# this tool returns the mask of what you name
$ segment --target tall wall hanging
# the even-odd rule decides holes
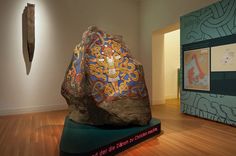
[[[27,3],[27,5],[24,10],[23,15],[25,19],[24,27],[26,28],[24,28],[26,31],[26,36],[27,48],[29,57],[29,61],[32,62],[34,54],[35,44],[35,5],[33,4]]]

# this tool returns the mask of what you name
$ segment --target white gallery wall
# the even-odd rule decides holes
[[[34,111],[41,111],[67,108],[66,102],[60,94],[60,87],[63,80],[66,69],[69,64],[74,46],[80,41],[82,33],[91,25],[96,25],[102,29],[112,33],[123,35],[126,42],[132,51],[134,56],[143,62],[145,73],[146,83],[148,87],[150,97],[152,100],[152,44],[151,35],[154,30],[160,29],[170,24],[176,23],[181,15],[197,9],[216,1],[216,0],[126,0],[0,0],[0,61],[0,115],[22,113]],[[29,74],[27,74],[23,53],[22,40],[22,14],[27,2],[36,4],[36,44],[34,57]]]
[[[133,53],[137,58],[139,47],[139,3],[135,0],[47,0],[0,0],[0,52],[0,115],[22,113],[34,111],[42,111],[66,108],[66,102],[60,94],[60,89],[64,76],[66,70],[72,56],[73,49],[77,43],[81,40],[82,33],[91,25],[95,25],[108,32],[123,35],[126,42]],[[34,58],[31,66],[30,73],[27,75],[22,46],[22,14],[27,2],[35,4],[36,18],[35,16],[36,26],[36,38]]]
[[[170,99],[177,98],[177,72],[178,74],[177,70],[180,66],[180,31],[179,29],[168,33],[166,33],[164,35],[164,76],[165,86],[164,84],[165,94],[165,99]]]
[[[152,72],[159,73],[156,76],[164,74],[164,70],[162,71],[154,71],[156,67],[152,67],[152,60],[156,58],[152,58],[152,32],[160,30],[158,29],[163,29],[168,26],[179,22],[180,16],[188,13],[218,1],[219,0],[140,0],[140,37],[140,48],[139,50],[140,54],[138,55],[141,61],[144,66],[145,74],[145,78],[149,93],[150,98],[153,104],[158,104],[163,102],[164,98],[164,93],[156,92],[154,91],[158,91],[158,85],[151,85],[154,84],[159,84],[154,82],[159,79],[156,77],[152,78]],[[158,53],[158,50],[153,52]],[[163,88],[162,86],[159,87]],[[155,55],[158,56],[160,55]]]

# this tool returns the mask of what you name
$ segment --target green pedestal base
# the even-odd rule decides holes
[[[153,118],[148,125],[140,127],[136,126],[123,128],[119,128],[99,127],[80,124],[74,122],[66,117],[60,144],[60,156],[84,156],[90,155],[94,156],[113,155],[125,150],[130,147],[139,143],[143,141],[160,133],[161,129],[161,125],[160,120]]]

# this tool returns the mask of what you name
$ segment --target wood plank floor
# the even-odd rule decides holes
[[[160,136],[150,139],[119,154],[119,156],[191,156],[202,156],[206,155],[223,156],[232,156],[236,155],[236,128],[218,123],[182,114],[179,111],[178,100],[168,100],[166,105],[152,106],[152,112],[154,117],[161,119],[162,125],[162,133]],[[68,111],[54,111],[52,112],[48,112],[0,117],[0,156],[59,156],[59,146],[60,138],[63,127],[64,118]]]

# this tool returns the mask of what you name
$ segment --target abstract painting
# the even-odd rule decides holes
[[[202,49],[198,49],[186,51],[184,51],[184,89],[194,90],[198,90],[209,91],[210,89],[210,79],[209,60],[209,54],[210,48],[204,48]]]

